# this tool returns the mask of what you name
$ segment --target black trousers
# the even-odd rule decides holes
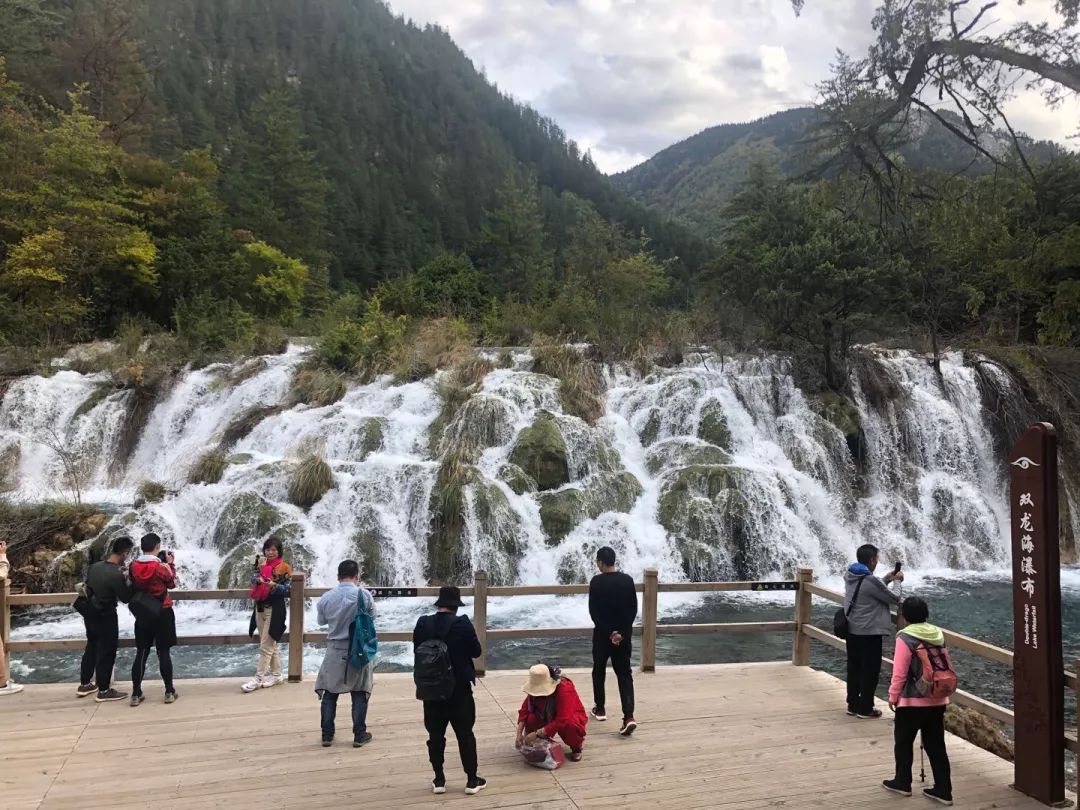
[[[164,608],[157,622],[148,626],[137,622],[135,626],[136,652],[131,673],[133,695],[142,695],[142,682],[144,678],[151,650],[156,648],[160,672],[166,693],[174,692],[173,675],[173,664],[171,658],[171,649],[176,643],[176,634],[175,615],[172,608]]]
[[[901,785],[910,786],[912,782],[913,746],[917,735],[921,734],[921,743],[930,762],[936,788],[950,798],[952,793],[951,768],[946,749],[944,724],[945,706],[927,707],[898,707],[895,714],[894,733],[894,752],[896,764],[895,780]]]
[[[98,690],[102,693],[110,688],[118,647],[118,620],[116,612],[112,610],[102,615],[84,619],[87,643],[82,656],[80,678],[82,684],[96,683]]]
[[[860,714],[870,714],[874,708],[874,698],[878,685],[882,664],[883,638],[879,635],[866,636],[860,635],[849,635],[846,642],[847,654],[847,702],[848,710]]]
[[[476,740],[473,732],[476,716],[475,704],[470,683],[457,689],[452,697],[446,701],[424,701],[424,723],[429,736],[427,744],[430,762],[436,777],[444,778],[444,756],[446,741],[446,731],[448,724],[452,727],[457,741],[462,766],[468,779],[474,779],[477,775],[478,766]]]
[[[617,679],[624,718],[634,716],[635,706],[634,686],[631,663],[632,643],[632,635],[626,633],[621,643],[617,646],[611,644],[610,636],[601,631],[594,631],[592,644],[593,662],[592,675],[595,707],[601,711],[605,710],[606,694],[606,669],[609,658]]]

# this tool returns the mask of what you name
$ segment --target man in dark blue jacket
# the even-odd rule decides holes
[[[435,605],[437,612],[420,618],[414,630],[413,638],[414,648],[431,639],[443,639],[446,643],[454,676],[454,691],[450,699],[444,701],[424,700],[424,723],[429,735],[428,745],[429,759],[434,771],[433,790],[436,795],[445,793],[446,780],[443,768],[447,725],[452,726],[458,744],[461,761],[467,777],[466,794],[474,795],[487,786],[487,781],[477,775],[478,768],[476,742],[473,730],[476,714],[472,688],[476,678],[474,659],[481,655],[482,649],[474,628],[468,617],[456,615],[458,610],[463,604],[458,587],[444,586]]]

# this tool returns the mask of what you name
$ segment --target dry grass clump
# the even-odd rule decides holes
[[[322,407],[331,405],[341,400],[346,395],[348,388],[347,378],[344,374],[321,367],[303,368],[299,369],[293,379],[290,392],[294,402]]]
[[[395,355],[395,376],[399,382],[414,382],[430,376],[440,369],[464,363],[473,351],[474,336],[468,324],[459,319],[441,318],[422,322],[411,337],[402,343]]]
[[[586,358],[572,346],[540,338],[532,346],[534,372],[557,378],[560,382],[559,395],[564,412],[578,417],[591,424],[595,423],[604,414],[604,396],[606,385],[598,364]]]
[[[158,482],[150,480],[142,480],[136,488],[135,501],[136,506],[147,503],[157,503],[163,500],[167,493],[166,487]]]
[[[225,452],[219,448],[206,451],[199,456],[189,470],[188,475],[188,482],[192,484],[211,484],[218,483],[223,476],[227,465],[227,458]]]
[[[473,355],[440,379],[436,385],[436,390],[442,400],[442,407],[438,416],[429,428],[429,447],[432,455],[438,455],[442,447],[442,438],[447,427],[453,420],[461,408],[479,388],[487,374],[495,368],[490,362],[480,357]],[[476,455],[474,451],[462,450],[470,456]]]
[[[301,508],[308,509],[319,501],[334,485],[333,471],[321,454],[314,452],[303,457],[294,470],[288,487],[288,498],[291,503]]]

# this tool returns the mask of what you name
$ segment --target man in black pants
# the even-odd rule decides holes
[[[129,537],[119,537],[112,542],[107,558],[90,566],[85,583],[89,605],[84,617],[87,642],[81,662],[81,683],[77,690],[77,697],[84,697],[96,693],[96,702],[123,701],[128,695],[110,687],[118,648],[118,628],[117,607],[119,602],[128,603],[130,591],[122,566],[134,544]]]
[[[589,611],[594,624],[594,630],[592,643],[594,704],[590,714],[598,721],[606,721],[605,702],[606,665],[609,658],[617,678],[623,716],[619,734],[628,737],[636,730],[638,724],[634,718],[634,687],[631,667],[632,627],[637,614],[638,605],[635,584],[630,576],[617,570],[615,551],[609,547],[601,547],[597,553],[597,562],[600,573],[591,579],[589,593]]]
[[[145,699],[142,686],[151,650],[156,648],[160,672],[164,686],[164,703],[169,704],[175,703],[178,697],[173,681],[173,666],[170,649],[177,644],[176,624],[172,600],[167,590],[176,586],[175,559],[173,554],[162,555],[160,537],[153,532],[143,536],[140,544],[142,553],[130,567],[132,590],[131,610],[135,617],[136,653],[132,668],[132,683],[131,706],[138,707]]]
[[[434,794],[445,794],[446,779],[443,768],[447,725],[452,726],[458,745],[461,762],[467,777],[466,794],[475,795],[487,786],[486,780],[478,776],[477,746],[473,730],[476,712],[472,689],[477,677],[473,660],[482,654],[482,649],[474,628],[467,616],[457,616],[458,609],[463,606],[458,588],[444,585],[435,604],[437,613],[419,618],[413,636],[414,649],[429,640],[440,639],[446,644],[454,677],[454,691],[448,700],[423,700],[424,723],[429,736],[427,744],[434,775],[432,785]]]
[[[903,572],[890,573],[882,580],[872,575],[879,562],[879,549],[867,543],[857,550],[857,562],[851,565],[845,575],[845,595],[844,608],[847,613],[849,632],[846,642],[847,656],[847,714],[862,719],[880,718],[882,713],[874,704],[882,664],[883,636],[892,634],[893,630],[890,608],[900,603],[900,597],[886,586],[891,581],[903,581]]]

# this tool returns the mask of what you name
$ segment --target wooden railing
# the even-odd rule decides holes
[[[1014,652],[947,629],[942,628],[948,646],[1006,666],[1012,670]],[[997,721],[1011,726],[1015,724],[1014,711],[963,690],[957,690],[952,699],[954,703],[974,710]],[[804,636],[840,650],[846,650],[845,641],[834,635],[806,622],[800,631]],[[820,586],[810,582],[800,591],[800,597],[810,598],[817,596],[838,604],[843,604],[844,594]],[[1073,672],[1065,671],[1065,686],[1075,691],[1080,680],[1080,660]],[[1078,755],[1078,773],[1080,773],[1080,749],[1076,736],[1067,734],[1065,738],[1066,748]],[[892,668],[893,661],[884,655],[882,661]]]
[[[726,582],[660,583],[656,569],[646,569],[643,581],[635,586],[643,594],[641,624],[633,629],[641,639],[640,657],[643,672],[655,671],[657,636],[662,635],[773,632],[787,632],[793,635],[793,664],[809,665],[809,639],[801,632],[810,622],[810,594],[806,590],[812,579],[812,568],[800,568],[795,580],[772,582]],[[767,591],[789,590],[796,595],[794,621],[663,624],[658,622],[658,597],[660,593]],[[490,641],[530,638],[565,638],[590,636],[594,629],[589,627],[490,628],[487,620],[489,599],[533,595],[585,595],[589,585],[490,586],[486,572],[479,571],[474,574],[474,586],[461,588],[462,597],[472,597],[473,621],[484,652],[476,662],[478,674],[485,673],[487,648]],[[47,651],[75,651],[83,648],[85,639],[10,641],[10,608],[17,606],[70,605],[75,599],[75,593],[41,594],[12,594],[7,582],[0,582],[0,631],[10,652]],[[306,600],[324,595],[330,589],[307,587],[304,573],[297,573],[293,575],[289,611],[289,627],[303,629]],[[325,642],[328,634],[305,630],[301,633],[302,643],[288,645],[288,679],[296,683],[303,678],[303,644]],[[216,601],[248,599],[248,589],[180,591],[170,592],[175,601]],[[178,638],[178,645],[236,645],[256,643],[247,634],[235,635],[185,635]],[[430,599],[437,597],[439,590],[436,586],[404,589],[372,589],[378,596],[386,592]],[[385,642],[403,642],[412,640],[412,630],[380,631],[379,638]],[[134,638],[120,639],[120,647],[134,647]],[[283,640],[288,641],[293,635],[287,632]]]

